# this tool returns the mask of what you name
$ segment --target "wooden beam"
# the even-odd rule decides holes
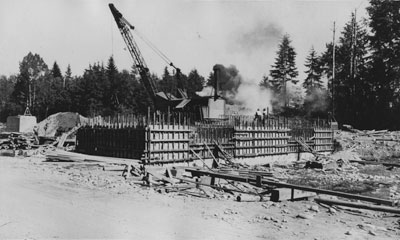
[[[355,160],[350,160],[350,162],[355,163],[357,163],[367,165],[382,165],[388,167],[400,167],[400,164],[393,163],[377,162],[371,161]]]
[[[371,210],[376,211],[387,212],[391,213],[400,214],[400,209],[398,208],[383,206],[373,205],[355,202],[351,202],[338,200],[327,199],[319,198],[315,198],[314,200],[319,203],[321,203],[329,205],[337,205],[350,207],[354,208]]]

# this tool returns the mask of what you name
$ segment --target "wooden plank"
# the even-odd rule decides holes
[[[366,204],[356,202],[352,202],[337,200],[319,198],[315,198],[314,200],[319,203],[321,203],[331,205],[337,205],[344,206],[361,209],[365,209],[369,210],[385,212],[397,214],[400,214],[400,209],[398,208],[383,206],[381,206]]]
[[[357,163],[367,165],[382,165],[388,167],[400,167],[400,164],[393,163],[377,162],[368,161],[358,160],[348,160],[353,163]]]

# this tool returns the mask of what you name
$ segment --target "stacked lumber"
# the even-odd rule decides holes
[[[4,132],[0,134],[0,149],[21,150],[31,149],[33,146],[35,142],[35,137],[31,134],[26,134],[14,132]]]
[[[66,151],[58,149],[56,150],[46,153],[46,160],[51,161],[59,161],[80,162],[84,161],[87,162],[98,162],[114,164],[127,165],[138,165],[140,161],[141,160],[133,159],[118,158],[90,155]]]

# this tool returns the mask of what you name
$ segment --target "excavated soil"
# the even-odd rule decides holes
[[[38,135],[40,136],[51,137],[55,137],[59,136],[64,132],[66,132],[78,125],[87,121],[87,118],[86,118],[82,116],[77,113],[67,112],[60,112],[62,113],[57,113],[50,116],[44,120],[39,123],[38,124]]]

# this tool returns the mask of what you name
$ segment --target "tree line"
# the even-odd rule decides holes
[[[274,63],[269,70],[269,74],[260,80],[260,87],[268,88],[274,93],[273,112],[279,114],[312,117],[332,117],[342,124],[350,124],[359,128],[400,128],[400,2],[372,0],[367,8],[368,18],[359,20],[353,15],[338,35],[334,45],[333,41],[327,43],[322,53],[317,53],[312,46],[305,61],[305,79],[299,79],[299,73],[295,64],[296,51],[288,34],[284,35],[278,47]],[[63,74],[56,61],[50,69],[38,54],[28,53],[20,63],[18,75],[0,76],[0,121],[4,121],[8,115],[22,114],[26,106],[30,106],[31,113],[41,119],[59,111],[74,111],[86,116],[109,115],[120,113],[145,113],[152,103],[143,86],[134,67],[130,70],[118,70],[113,58],[109,58],[107,64],[95,63],[88,66],[81,76],[73,76],[69,65]],[[194,69],[187,75],[169,71],[165,68],[161,78],[154,74],[151,75],[159,90],[177,95],[177,87],[186,88],[189,96],[195,96],[195,91],[201,91],[205,85],[213,86],[214,79],[212,71],[206,79]],[[331,59],[335,53],[335,66]]]
[[[367,8],[368,18],[357,20],[354,12],[338,37],[337,41],[327,42],[325,51],[319,54],[311,47],[309,54],[305,62],[306,72],[306,77],[303,82],[302,86],[305,90],[305,99],[300,99],[296,93],[296,86],[298,82],[298,73],[295,63],[296,52],[292,46],[289,35],[285,35],[279,45],[276,58],[269,75],[260,82],[261,86],[272,89],[276,96],[273,107],[284,114],[320,116],[329,116],[335,118],[340,124],[350,124],[361,129],[383,128],[400,129],[400,1],[387,1],[371,0]],[[323,79],[328,80],[327,88],[323,84]],[[333,55],[335,55],[335,63],[333,63]]]
[[[0,121],[5,121],[8,116],[12,115],[23,114],[28,105],[31,114],[37,116],[39,120],[43,119],[52,114],[65,111],[77,112],[85,116],[91,116],[102,115],[106,116],[121,113],[146,113],[149,106],[152,108],[153,104],[133,67],[131,71],[123,70],[119,72],[112,56],[109,59],[105,67],[102,63],[93,63],[85,70],[81,76],[73,76],[69,64],[64,74],[60,69],[56,61],[50,69],[38,54],[28,53],[20,63],[19,73],[8,77],[0,76]],[[201,91],[205,81],[203,77],[199,75],[195,68],[188,75],[180,74],[179,79],[176,74],[170,73],[166,67],[161,78],[152,73],[152,77],[159,90],[176,94],[178,84],[186,89],[189,96],[193,96],[196,91]]]

